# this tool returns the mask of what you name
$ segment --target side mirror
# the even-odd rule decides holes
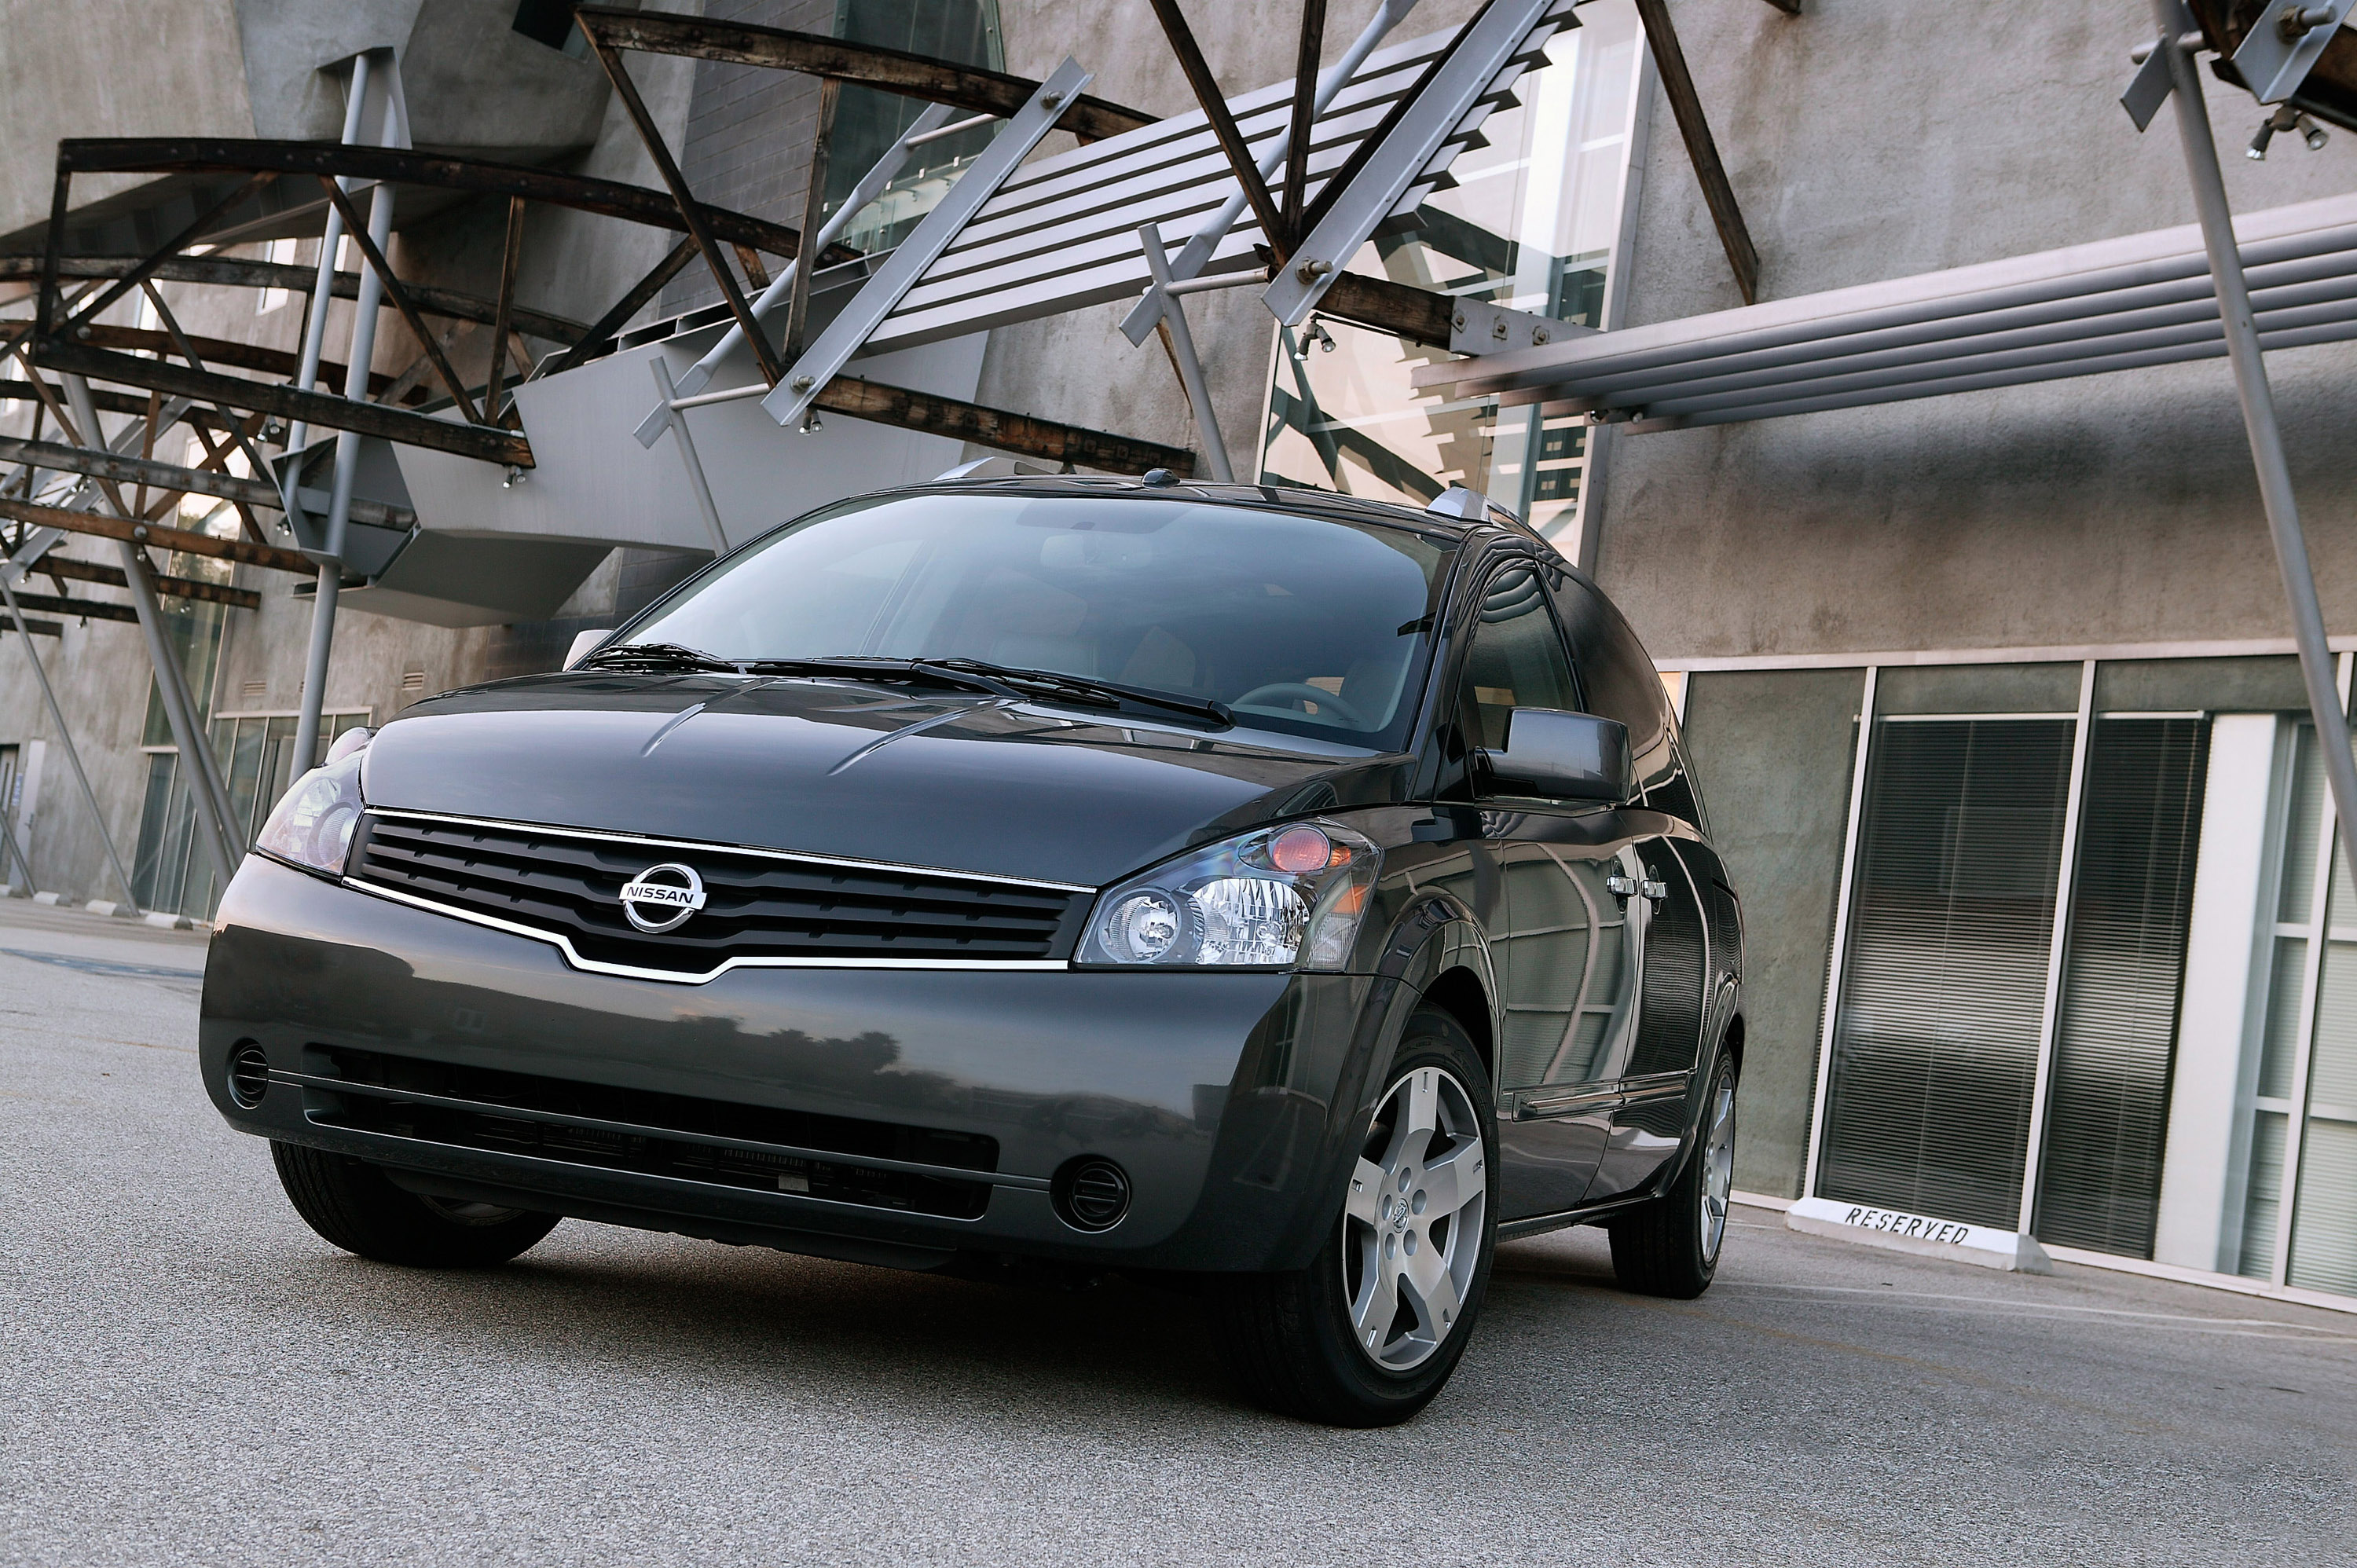
[[[1482,753],[1489,777],[1488,792],[1552,799],[1619,802],[1627,799],[1633,768],[1626,727],[1621,723],[1591,714],[1538,708],[1515,708],[1509,712],[1505,747]]]

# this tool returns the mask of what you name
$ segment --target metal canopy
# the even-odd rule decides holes
[[[1138,232],[1149,221],[1170,238],[1188,234],[1234,194],[1236,179],[1206,116],[1197,110],[1028,165],[1006,180],[865,339],[862,353],[887,352],[1137,295],[1152,280]],[[1348,163],[1361,141],[1382,127],[1394,103],[1415,92],[1458,36],[1453,30],[1394,45],[1371,54],[1315,124],[1308,186],[1313,195]],[[1472,99],[1393,209],[1409,211],[1445,179],[1448,162],[1473,140],[1488,113],[1511,102],[1512,86],[1556,32],[1576,25],[1574,0],[1555,0]],[[1228,104],[1255,156],[1264,156],[1288,130],[1296,83],[1288,80],[1231,99]],[[1202,271],[1265,273],[1261,229],[1248,212],[1228,233]]]
[[[1634,431],[1663,430],[1875,404],[2226,355],[2226,346],[2200,227],[2187,226],[1419,368],[1415,386],[1630,419]],[[2343,196],[2244,215],[2234,223],[2263,346],[2274,349],[2357,337],[2357,196]]]

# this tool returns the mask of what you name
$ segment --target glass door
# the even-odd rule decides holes
[[[2337,831],[2314,727],[2298,725],[2283,789],[2278,887],[2266,1004],[2243,1128],[2244,1176],[2238,1271],[2246,1276],[2339,1294],[2357,1294],[2357,893]]]

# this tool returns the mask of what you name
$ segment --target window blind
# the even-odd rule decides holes
[[[2096,719],[2090,741],[2035,1225],[2043,1240],[2149,1259],[2154,1239],[2209,741],[2206,719]]]
[[[1877,721],[1860,828],[1849,942],[1836,1020],[1817,1190],[1824,1196],[2009,1229],[2018,1224],[2059,872],[2074,725],[2071,719]]]

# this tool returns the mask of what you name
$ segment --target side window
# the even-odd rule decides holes
[[[1510,712],[1519,706],[1577,711],[1579,703],[1569,662],[1538,572],[1527,566],[1513,566],[1493,577],[1485,591],[1464,670],[1460,718],[1468,746],[1493,749],[1504,745]]]
[[[1620,721],[1627,726],[1637,781],[1644,788],[1650,804],[1658,791],[1678,796],[1682,770],[1672,713],[1659,675],[1649,655],[1620,615],[1591,587],[1575,578],[1566,578],[1556,592],[1579,661],[1591,713]],[[1680,810],[1666,802],[1655,806],[1693,820],[1693,807]]]

